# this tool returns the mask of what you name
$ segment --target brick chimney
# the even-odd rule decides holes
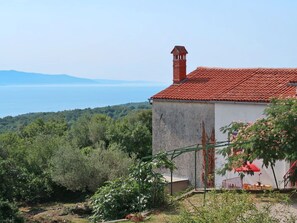
[[[175,46],[171,52],[172,55],[173,53],[173,83],[176,84],[180,83],[180,82],[186,78],[186,54],[188,53],[185,47],[183,46]]]

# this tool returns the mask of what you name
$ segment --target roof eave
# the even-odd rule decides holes
[[[152,102],[156,101],[157,102],[175,102],[192,103],[213,103],[211,104],[220,103],[237,104],[262,104],[266,105],[271,101],[269,100],[252,100],[248,101],[240,100],[200,100],[194,99],[196,100],[190,99],[178,99],[154,98],[152,96],[151,100]]]

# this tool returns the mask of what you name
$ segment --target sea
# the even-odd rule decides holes
[[[130,84],[108,85],[99,84],[101,85],[30,85],[0,86],[0,118],[35,112],[51,112],[68,110],[101,107],[122,104],[133,102],[145,102],[152,96],[166,87],[165,85],[136,85]]]

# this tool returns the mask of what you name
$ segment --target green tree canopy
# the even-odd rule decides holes
[[[152,110],[143,110],[141,111],[133,112],[128,115],[122,119],[116,121],[114,125],[109,129],[109,141],[119,145],[123,151],[127,152],[130,156],[134,154],[139,158],[153,154],[152,153]]]
[[[128,167],[134,162],[134,158],[151,154],[151,116],[150,105],[130,104],[126,106],[110,106],[105,108],[68,111],[56,113],[41,113],[0,119],[0,199],[12,201],[39,202],[59,198],[66,192],[75,191],[75,193],[84,192],[92,193],[104,183],[120,176],[125,177],[128,173]]]

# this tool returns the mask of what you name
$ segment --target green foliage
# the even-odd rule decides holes
[[[14,161],[10,159],[5,159],[7,160],[0,159],[0,197],[13,201],[15,199],[19,199],[23,197],[22,192],[27,190],[26,189],[27,179],[28,174],[26,170],[18,166]]]
[[[152,151],[151,146],[152,148],[152,114],[151,110],[144,110],[129,114],[128,116],[118,121],[110,128],[109,133],[109,137],[110,141],[116,143],[126,152],[131,155],[134,154],[139,158],[145,157],[146,156],[151,155]]]
[[[3,223],[23,223],[24,221],[24,220],[21,216],[19,212],[17,207],[13,204],[7,201],[4,201],[0,199],[0,222]]]
[[[115,179],[120,177],[124,177],[128,176],[129,172],[129,167],[135,163],[134,157],[131,158],[116,145],[110,145],[109,149],[99,149],[101,148],[96,149],[91,153],[88,156],[89,172],[90,178],[88,186],[88,191],[94,192],[107,181],[111,181]]]
[[[82,116],[73,124],[69,133],[70,139],[75,147],[82,148],[87,147],[92,145],[92,143],[89,137],[89,130],[90,116]]]
[[[109,141],[107,137],[107,134],[108,130],[113,123],[111,118],[105,115],[100,114],[96,114],[92,116],[83,116],[76,121],[72,126],[69,135],[70,141],[72,141],[74,145],[75,146],[79,148],[83,148],[91,146],[94,147],[97,145],[103,146],[103,147],[107,148]]]
[[[92,149],[85,153],[68,145],[69,146],[60,147],[53,156],[51,160],[51,177],[54,182],[65,187],[69,190],[76,191],[89,191],[93,192],[107,180],[112,180],[120,176],[124,176],[128,175],[128,168],[134,161],[126,154],[117,148],[105,149]]]
[[[132,157],[134,154],[138,158],[151,155],[152,151],[151,149],[152,145],[151,143],[152,139],[152,115],[151,110],[142,110],[133,112],[123,118],[117,120],[113,120],[106,115],[98,114],[91,116],[82,116],[78,121],[73,124],[69,133],[69,140],[72,142],[73,146],[82,149],[88,147],[97,148],[95,147],[108,148],[110,144],[117,144],[120,149],[127,153]]]
[[[95,192],[99,186],[103,185],[105,181],[109,181],[119,177],[128,175],[128,167],[134,163],[134,157],[150,154],[151,148],[151,112],[147,110],[142,110],[150,107],[147,103],[131,104],[125,106],[116,106],[97,109],[92,109],[69,111],[58,113],[47,113],[31,114],[14,118],[8,118],[0,119],[0,133],[2,120],[7,120],[7,126],[13,125],[18,118],[25,122],[22,124],[18,123],[17,130],[0,134],[0,196],[10,201],[40,202],[66,191]],[[121,129],[117,127],[126,122],[128,123],[122,132],[127,135],[119,140],[110,133],[114,132],[121,136]],[[132,111],[129,117],[121,117]],[[110,117],[100,113],[107,113]]]
[[[67,129],[67,124],[64,119],[52,119],[49,121],[45,122],[41,119],[37,119],[30,124],[24,127],[21,131],[21,135],[25,138],[33,138],[39,135],[51,135],[60,136],[64,135],[64,134]]]
[[[89,128],[89,138],[93,145],[100,144],[98,145],[102,145],[102,143],[104,147],[107,147],[109,143],[108,136],[107,138],[107,133],[109,128],[112,123],[112,119],[109,117],[105,115],[99,114],[95,114],[97,115],[93,115],[90,121]]]
[[[258,120],[254,124],[238,123],[232,123],[228,126],[222,129],[225,132],[229,132],[231,135],[234,131],[238,132],[237,136],[232,141],[231,145],[221,150],[220,153],[227,158],[227,162],[221,171],[223,174],[227,171],[242,165],[245,161],[252,161],[256,159],[262,159],[264,166],[268,167],[269,165],[274,166],[276,161],[284,159],[291,161],[297,159],[297,98],[287,98],[285,99],[273,99],[265,111],[266,117]],[[243,152],[233,157],[233,152],[239,150]]]
[[[0,157],[4,159],[8,158],[9,157],[14,157],[14,158],[22,160],[23,158],[23,154],[22,156],[23,151],[23,147],[21,146],[23,143],[23,141],[21,137],[16,133],[4,133],[0,135]]]
[[[273,206],[276,204],[272,199],[263,205],[257,205],[250,195],[246,193],[239,194],[235,192],[222,192],[224,193],[209,192],[207,195],[207,201],[205,205],[200,205],[198,206],[194,205],[190,202],[193,211],[183,211],[181,215],[174,219],[174,223],[215,223],[219,222],[224,223],[235,222],[242,223],[246,222],[253,223],[276,223],[280,222],[293,223],[296,219],[291,212],[288,211],[288,204],[283,204],[278,206],[277,209]],[[274,198],[273,193],[269,197]]]
[[[22,167],[12,159],[5,159],[7,160],[0,159],[0,197],[4,198],[10,201],[16,200],[25,201],[34,201],[39,200],[42,198],[48,197],[51,191],[47,176],[38,175],[31,172],[26,168]]]
[[[84,191],[86,187],[88,178],[88,168],[85,156],[77,149],[73,148],[68,145],[61,147],[56,151],[54,155],[51,159],[51,176],[52,180],[58,184],[60,184],[68,189],[73,191],[80,190]]]
[[[50,135],[39,135],[35,137],[30,139],[31,142],[26,141],[26,160],[28,168],[37,173],[47,169],[49,166],[49,160],[53,155],[57,149],[60,145],[66,144],[65,140],[63,138],[57,137]]]
[[[154,171],[157,168],[167,168],[174,169],[174,164],[163,154],[161,154],[151,161],[143,162],[136,165],[131,168],[129,176],[125,178],[120,178],[113,181],[109,181],[106,185],[98,189],[98,190],[92,198],[93,214],[92,219],[95,223],[100,220],[107,220],[121,218],[130,213],[136,212],[155,207],[159,207],[165,203],[166,199],[164,191],[165,183],[164,179],[162,175]]]
[[[139,198],[142,202],[140,208],[142,209],[145,207],[146,201],[144,196],[139,194],[138,186],[135,180],[120,178],[113,181],[108,182],[106,186],[101,187],[92,198],[92,204],[94,216],[93,214],[92,219],[95,223],[96,222],[102,219],[114,219],[123,218],[126,214],[131,213],[137,211],[139,206],[138,204]]]
[[[9,116],[0,119],[0,134],[9,131],[17,131],[21,129],[31,123],[37,119],[41,119],[45,122],[54,119],[65,119],[68,125],[72,125],[74,123],[81,117],[87,115],[91,116],[94,114],[103,114],[108,116],[114,119],[118,119],[125,116],[132,111],[137,110],[148,109],[152,108],[150,104],[146,102],[141,103],[130,103],[122,105],[111,106],[89,109],[91,108],[83,109],[79,109],[57,112],[48,112],[32,113],[21,115],[15,117]]]
[[[59,144],[63,142],[63,138],[67,128],[66,123],[62,120],[53,120],[46,122],[41,120],[37,120],[16,133],[5,133],[0,135],[0,167],[1,165],[0,176],[1,180],[0,184],[2,197],[9,200],[13,200],[31,202],[36,202],[48,198],[52,192],[52,182],[48,172],[49,164],[49,160]]]

